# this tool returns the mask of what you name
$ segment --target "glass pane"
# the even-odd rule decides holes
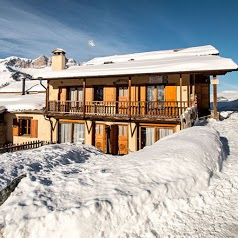
[[[126,86],[124,89],[124,96],[127,97],[128,89]]]
[[[69,98],[70,96],[69,100],[74,101],[76,100],[76,94],[75,93],[76,89],[74,88],[70,88],[70,91]]]
[[[171,134],[173,134],[173,130],[172,129],[168,129],[167,128],[163,129],[160,129],[160,139],[162,139],[162,138]]]
[[[123,96],[123,88],[121,87],[119,87],[119,96]]]
[[[103,101],[103,87],[95,87],[94,90],[94,100],[97,101]]]
[[[146,146],[152,145],[154,142],[154,128],[146,128]]]
[[[127,136],[127,126],[122,127],[124,128],[124,136]]]
[[[83,100],[83,88],[82,87],[78,87],[77,89],[78,97],[78,101],[82,102]]]
[[[118,128],[119,130],[118,134],[119,136],[123,136],[124,135],[123,132],[124,126],[120,126],[119,124]]]
[[[147,101],[154,101],[154,86],[147,86]]]
[[[164,101],[164,85],[158,85],[157,88],[157,96],[158,94],[157,99],[159,101]]]
[[[60,126],[60,142],[62,143],[66,143],[70,142],[70,132],[71,124],[63,123],[61,123]]]
[[[79,123],[81,124],[74,124],[73,140],[73,142],[81,142],[82,144],[84,143],[85,133],[85,127],[83,123]]]

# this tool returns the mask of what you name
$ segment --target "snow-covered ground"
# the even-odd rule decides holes
[[[0,237],[8,238],[43,237],[149,237],[238,237],[238,209],[236,205],[238,198],[238,112],[228,112],[226,119],[219,121],[212,120],[200,122],[198,126],[173,134],[142,150],[122,157],[117,157],[104,154],[92,146],[73,144],[51,145],[32,150],[21,151],[13,153],[7,153],[0,155],[1,162],[0,173],[0,188],[4,188],[15,178],[22,174],[26,174],[12,194],[0,208]]]

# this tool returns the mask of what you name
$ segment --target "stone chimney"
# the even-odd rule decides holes
[[[53,71],[59,70],[63,70],[65,69],[66,61],[65,55],[67,53],[62,49],[56,48],[58,49],[53,50],[52,53],[52,63],[51,67]]]

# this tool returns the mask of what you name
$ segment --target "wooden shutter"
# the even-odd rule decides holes
[[[118,151],[120,155],[123,155],[128,154],[128,126],[120,126],[121,130],[121,136],[119,131],[118,140]]]
[[[118,154],[118,125],[111,125],[110,138],[110,143],[111,149],[110,147],[111,153],[111,154],[116,155]]]
[[[16,117],[15,119],[14,117],[13,121],[12,132],[13,136],[19,136],[19,123]]]
[[[179,112],[179,110],[178,106],[179,106],[177,102],[177,95],[176,90],[177,90],[176,86],[166,86],[165,89],[165,102],[166,100],[165,109],[165,115],[170,116],[177,116]]]
[[[106,129],[105,131],[106,126],[103,124],[96,124],[96,126],[98,130],[96,130],[95,137],[95,147],[99,148],[101,150],[106,153]]]
[[[38,138],[38,120],[31,120],[31,133],[30,137],[33,138]]]
[[[166,86],[165,89],[165,100],[168,101],[175,101],[173,102],[177,101],[176,92],[176,86]]]

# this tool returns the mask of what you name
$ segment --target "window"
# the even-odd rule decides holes
[[[97,86],[99,87],[95,87],[94,90],[94,101],[103,101],[103,87],[101,86]]]
[[[159,85],[155,86],[147,86],[147,101],[151,101],[149,102],[156,101],[164,101],[164,85]]]
[[[38,120],[33,120],[33,118],[29,117],[20,117],[18,118],[14,118],[13,121],[13,129],[12,127],[13,136],[28,136],[32,138],[38,138]]]
[[[84,143],[85,133],[85,128],[84,123],[60,123],[59,130],[59,139],[60,143],[72,143],[81,142],[82,144]]]
[[[73,101],[77,101],[82,102],[83,100],[83,88],[81,87],[70,87],[68,90],[68,100]]]
[[[119,134],[117,135],[122,136],[127,136],[128,127],[126,126],[119,125]]]
[[[173,128],[167,128],[149,127],[141,127],[141,149],[146,146],[148,146],[153,144],[160,139],[171,134],[173,134]]]
[[[128,87],[119,87],[118,91],[119,91],[118,95],[119,93],[119,97],[127,97],[128,91]]]
[[[30,135],[31,131],[31,119],[19,119],[19,133],[20,137],[22,135]]]

